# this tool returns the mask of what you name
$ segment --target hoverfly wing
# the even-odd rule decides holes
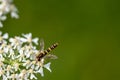
[[[42,39],[40,39],[40,52],[43,51],[44,51],[44,40]]]
[[[46,59],[58,59],[58,57],[57,56],[52,54],[49,54],[44,57]]]

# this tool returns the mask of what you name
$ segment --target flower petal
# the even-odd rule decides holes
[[[6,20],[7,17],[5,16],[1,16],[0,19],[2,21]]]
[[[38,42],[39,38],[34,38],[32,41],[37,45],[38,45]]]
[[[32,34],[30,33],[28,34],[22,34],[26,39],[27,37],[27,39],[32,37]]]
[[[43,69],[43,67],[40,67],[39,71],[36,71],[40,73],[42,77],[44,76]]]
[[[27,39],[23,38],[21,38],[19,39],[23,42],[27,42]]]
[[[7,39],[8,37],[8,33],[5,33],[3,36],[4,39]]]
[[[50,62],[46,64],[45,63],[44,67],[51,72],[52,72],[50,68],[50,64],[52,64]]]
[[[11,17],[14,18],[18,19],[19,17],[17,13],[15,12],[11,12]]]
[[[9,42],[14,42],[14,40],[15,39],[11,38],[10,37]]]
[[[34,74],[31,74],[30,79],[34,79],[32,78],[37,79]]]

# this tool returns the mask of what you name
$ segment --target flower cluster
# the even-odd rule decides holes
[[[46,63],[44,63],[44,58],[39,61],[36,60],[36,55],[39,54],[39,49],[38,51],[36,47],[38,44],[38,40],[40,39],[36,38],[32,39],[32,35],[31,33],[27,34],[22,34],[22,36],[17,36],[13,38],[9,38],[7,33],[3,34],[2,33],[1,31],[0,33],[0,76],[2,79],[3,80],[26,80],[37,79],[36,74],[40,73],[42,77],[43,75],[44,77],[43,68],[45,68],[51,72],[50,65],[51,63],[50,62]]]
[[[18,11],[14,4],[13,5],[13,0],[0,0],[0,27],[3,27],[2,21],[6,20],[7,18],[6,14],[10,13],[12,18],[18,18],[19,17],[17,13],[18,13]]]
[[[0,30],[0,79],[5,80],[28,80],[37,79],[36,74],[41,74],[41,76],[44,76],[43,68],[45,68],[51,72],[50,66],[51,64],[50,62],[46,63],[45,62],[46,57],[42,57],[39,62],[37,59],[37,55],[41,54],[40,53],[40,50],[37,50],[38,42],[39,38],[32,38],[32,34],[30,33],[26,34],[22,34],[22,36],[16,36],[12,38],[8,36],[8,33],[3,34]],[[3,21],[7,19],[7,18],[6,14],[10,13],[12,18],[17,18],[19,17],[17,13],[18,11],[16,7],[14,6],[13,1],[14,0],[0,0],[0,27],[3,27],[2,22]],[[43,50],[43,48],[40,49]],[[41,47],[41,44],[40,45]]]

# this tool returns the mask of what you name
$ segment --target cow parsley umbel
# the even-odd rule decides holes
[[[20,35],[22,36],[18,36],[12,37],[12,38],[8,36],[8,33],[4,33],[4,35],[1,30],[0,33],[0,80],[28,80],[37,79],[36,74],[41,74],[41,76],[44,76],[44,73],[43,68],[45,68],[49,71],[51,72],[50,66],[51,64],[51,62],[46,63],[45,60],[48,58],[55,59],[58,57],[54,55],[49,55],[48,52],[49,52],[53,49],[58,45],[57,43],[52,45],[51,47],[46,50],[44,50],[44,45],[43,41],[40,45],[38,45],[38,42],[39,38],[32,38],[32,33],[24,34]],[[16,18],[18,18],[17,12],[18,12],[16,7],[14,6],[13,1],[14,0],[0,0],[0,27],[3,27],[2,21],[6,20],[7,16],[6,16],[9,12],[11,15],[11,17]],[[40,50],[36,48],[38,47],[37,46],[42,46]]]
[[[1,76],[3,80],[8,80],[10,79],[15,80],[13,79],[20,80],[36,79],[38,78],[34,75],[38,73],[42,75],[40,76],[44,76],[43,69],[44,68],[45,68],[51,72],[50,65],[52,63],[48,62],[46,65],[44,62],[45,58],[43,58],[39,61],[36,60],[36,55],[39,54],[39,50],[36,49],[36,46],[38,46],[34,44],[38,44],[38,37],[33,39],[31,38],[32,36],[31,34],[31,33],[27,34],[26,34],[22,37],[19,37],[17,36],[13,38],[8,38],[9,42],[8,43],[6,38],[4,38],[1,40],[0,51],[0,78]],[[27,39],[26,38],[27,37],[31,37],[29,38],[32,40],[30,42],[26,41],[23,41],[24,38]],[[7,36],[9,35],[6,34],[2,34]],[[35,39],[36,39],[37,39],[37,40],[33,41]],[[25,36],[26,35],[26,36],[25,38],[24,36]],[[28,36],[30,35],[31,35],[31,36]]]

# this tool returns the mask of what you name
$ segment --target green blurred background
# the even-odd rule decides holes
[[[15,3],[19,11],[20,18],[18,20],[14,19],[11,19],[9,15],[8,17],[9,17],[4,23],[4,28],[2,28],[3,32],[7,32],[11,35],[9,36],[21,35],[21,33],[27,33],[31,32],[34,38],[35,37],[44,38],[46,48],[48,47],[55,42],[59,42],[59,47],[52,52],[52,53],[56,54],[59,58],[60,59],[52,61],[52,63],[51,67],[53,72],[51,73],[46,70],[45,71],[45,77],[41,78],[41,77],[37,80],[92,80],[120,80],[120,0],[15,0]]]

